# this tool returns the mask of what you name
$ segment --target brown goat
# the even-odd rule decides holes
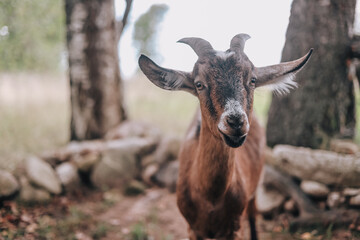
[[[185,38],[178,41],[190,45],[199,57],[191,73],[162,68],[143,55],[139,59],[140,68],[149,79],[158,87],[168,90],[184,90],[199,98],[200,107],[189,129],[179,155],[180,165],[177,187],[177,201],[179,209],[189,224],[189,238],[198,240],[206,238],[225,239],[240,239],[240,224],[243,212],[247,212],[252,240],[257,239],[255,224],[256,209],[255,204],[255,192],[263,169],[264,161],[265,133],[252,113],[254,91],[256,87],[269,85],[282,94],[297,85],[293,81],[295,74],[303,67],[310,57],[312,50],[305,56],[297,60],[266,67],[258,68],[253,65],[243,51],[245,42],[250,37],[246,34],[238,34],[231,40],[230,49],[224,52],[215,51],[208,41],[198,38]]]

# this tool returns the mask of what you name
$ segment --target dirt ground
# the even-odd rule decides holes
[[[74,239],[83,240],[100,239],[123,240],[178,240],[187,238],[187,226],[176,205],[176,196],[165,189],[149,189],[143,194],[131,197],[122,195],[118,190],[111,190],[103,192],[91,190],[67,196],[56,197],[46,205],[42,204],[24,205],[13,201],[0,203],[0,239]],[[271,221],[266,221],[259,215],[257,219],[257,227],[260,240],[277,240],[300,239],[329,240],[333,239],[348,240],[360,239],[359,233],[345,229],[332,231],[331,227],[322,231],[314,230],[306,232],[291,234],[286,230],[288,222],[285,216]],[[245,239],[249,239],[248,232],[248,227],[244,224]]]
[[[148,224],[148,235],[153,237],[153,239],[187,239],[187,225],[184,219],[181,215],[176,205],[176,196],[163,189],[156,189],[148,192],[146,195],[134,198],[127,198],[120,202],[103,214],[99,216],[98,220],[105,221],[110,224],[114,224],[118,226],[118,231],[112,233],[108,235],[109,239],[125,239],[131,228],[135,224],[140,222]],[[261,221],[258,225],[260,235],[260,239],[290,239],[282,233],[275,233],[271,232],[274,223]],[[244,227],[247,228],[246,224]],[[248,229],[244,230],[247,232]]]

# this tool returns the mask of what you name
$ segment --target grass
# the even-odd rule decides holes
[[[55,148],[66,143],[69,135],[69,120],[70,116],[69,109],[69,93],[65,76],[57,74],[27,74],[0,74],[0,168],[13,170],[19,161],[31,154],[37,154],[43,151]]]
[[[69,84],[65,73],[57,74],[24,73],[11,74],[1,73],[0,78],[0,169],[14,170],[17,164],[27,156],[40,153],[66,144],[69,138],[70,110]],[[198,100],[194,97],[187,93],[166,91],[158,88],[142,76],[125,82],[125,101],[130,119],[148,122],[159,128],[168,135],[173,135],[183,137],[198,105]],[[260,122],[265,126],[267,118],[267,113],[271,100],[271,95],[268,90],[255,90],[255,97],[254,108]],[[357,106],[360,107],[360,97],[356,96]],[[357,142],[360,142],[360,135],[357,134]],[[356,111],[359,120],[360,118],[360,111]],[[357,133],[360,129],[358,124]]]
[[[188,93],[180,91],[176,92],[166,91],[155,86],[148,80],[143,77],[139,77],[126,84],[127,89],[126,94],[129,114],[132,119],[141,119],[152,123],[167,133],[176,135],[183,136],[198,106],[198,102],[197,98]],[[254,109],[261,123],[265,126],[267,113],[271,100],[271,94],[265,89],[255,91],[255,96]]]
[[[101,239],[105,237],[110,229],[110,227],[104,223],[99,222],[95,220],[93,216],[87,214],[75,207],[71,207],[68,215],[62,217],[56,220],[46,215],[39,219],[38,229],[36,230],[39,239],[78,239],[77,235],[81,234],[85,232],[90,235],[94,239]]]
[[[130,239],[133,240],[147,240],[148,238],[148,236],[145,224],[143,222],[139,222],[139,223],[134,224],[131,229],[130,235]]]
[[[70,108],[69,88],[66,74],[54,74],[26,73],[10,74],[2,73],[0,77],[0,169],[14,170],[17,164],[29,155],[38,154],[49,149],[53,149],[66,144],[69,138]],[[138,77],[125,83],[126,103],[130,119],[146,121],[161,129],[165,134],[183,137],[188,126],[198,105],[198,100],[186,92],[172,92],[159,89],[143,77]],[[266,112],[270,101],[268,92],[256,93],[255,107],[263,124],[266,120]]]
[[[140,77],[126,84],[127,89],[126,93],[127,103],[130,118],[151,122],[165,132],[174,135],[181,135],[185,134],[186,129],[192,118],[197,106],[197,99],[189,94],[184,92],[177,92],[165,91],[153,85],[150,81]]]

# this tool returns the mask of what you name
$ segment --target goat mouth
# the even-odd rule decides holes
[[[240,147],[245,141],[247,134],[245,134],[237,136],[230,135],[226,134],[221,131],[220,132],[221,134],[223,139],[228,146],[234,148]]]

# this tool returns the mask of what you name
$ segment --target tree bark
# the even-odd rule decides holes
[[[358,58],[359,60],[360,56],[360,35],[355,35],[352,40],[351,47],[352,53],[352,57],[354,58]]]
[[[77,140],[94,139],[103,137],[107,131],[122,122],[126,117],[123,101],[123,87],[121,79],[118,58],[117,35],[114,4],[114,0],[65,0],[66,19],[67,31],[67,42],[69,58],[69,69],[71,100],[71,140]]]
[[[310,48],[314,48],[314,54],[304,70],[297,75],[297,81],[301,87],[287,96],[274,96],[270,107],[267,128],[268,145],[286,144],[316,148],[327,148],[331,137],[352,138],[355,132],[355,108],[354,83],[347,78],[347,62],[351,56],[351,44],[356,0],[341,1],[337,0],[316,1],[308,0],[294,0],[292,6],[290,20],[286,36],[286,42],[283,50],[282,61],[287,61],[295,59],[305,54]]]

